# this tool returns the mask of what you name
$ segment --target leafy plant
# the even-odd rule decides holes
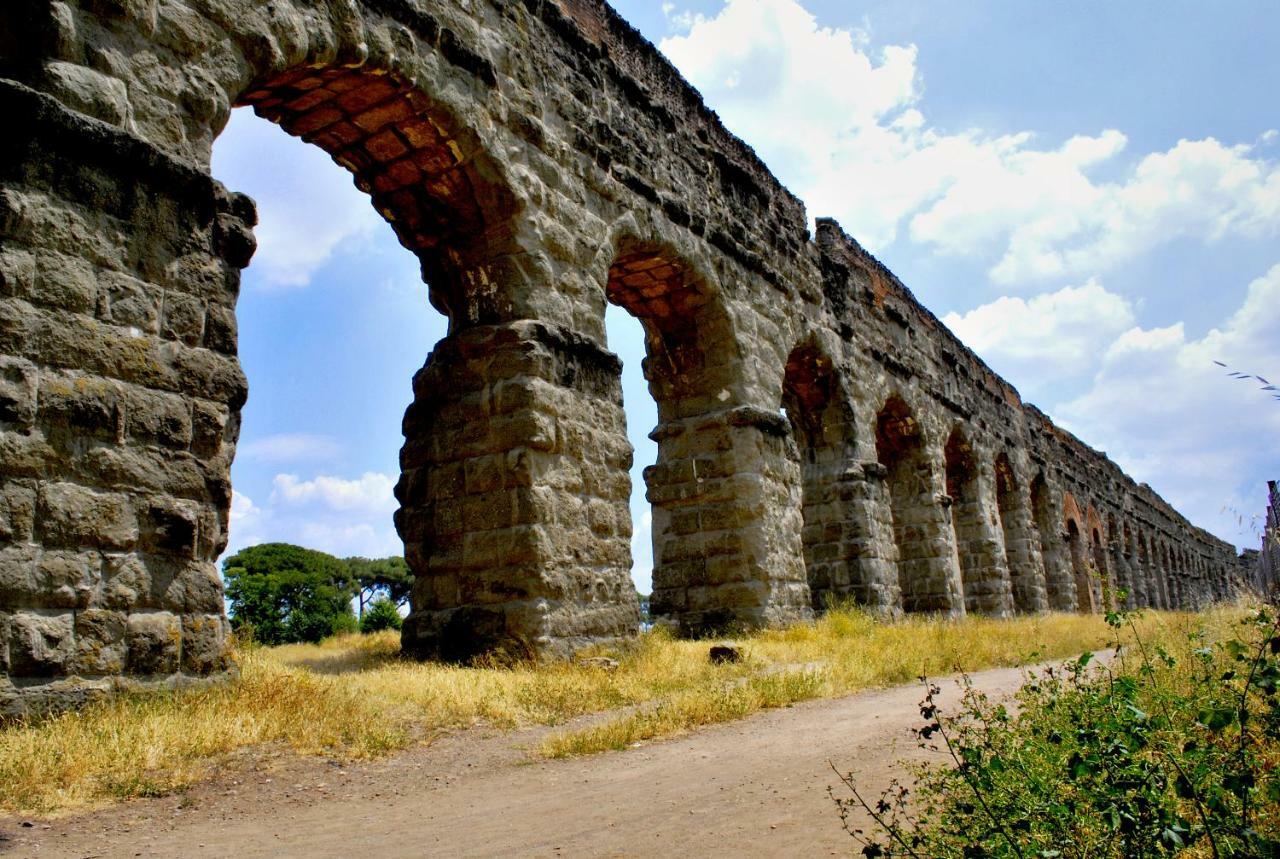
[[[1107,620],[1117,632],[1127,631],[1130,644],[1117,640],[1117,658],[1110,664],[1087,653],[1060,668],[1031,673],[1016,697],[1016,711],[987,697],[966,680],[959,714],[944,715],[937,706],[938,686],[928,682],[920,712],[926,723],[915,732],[921,747],[946,753],[950,765],[916,768],[912,785],[895,782],[873,803],[862,796],[852,774],[838,774],[850,797],[833,795],[844,826],[868,857],[1151,857],[1181,854],[1220,857],[1272,857],[1280,854],[1280,716],[1280,627],[1269,609],[1257,609],[1224,641],[1210,641],[1203,632],[1191,633],[1176,651],[1145,641],[1127,612],[1110,613]],[[853,823],[859,809],[874,821],[870,833]]]
[[[359,623],[360,633],[369,634],[385,630],[400,630],[403,622],[396,604],[386,597],[380,597],[371,602],[360,618]]]

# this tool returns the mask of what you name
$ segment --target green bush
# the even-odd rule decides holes
[[[402,619],[395,603],[389,599],[381,597],[372,602],[365,611],[359,622],[360,633],[367,634],[389,629],[399,630],[402,626]]]
[[[244,549],[223,561],[223,573],[233,626],[238,632],[251,630],[252,639],[264,645],[319,641],[335,633],[355,630],[355,619],[350,605],[355,585],[345,564],[333,556],[289,544],[267,543]]]
[[[930,684],[920,710],[926,724],[916,732],[922,746],[947,753],[950,765],[917,768],[912,786],[894,782],[873,804],[860,795],[852,775],[839,775],[853,798],[834,797],[846,830],[860,842],[866,857],[1152,857],[1157,856],[1280,857],[1280,716],[1280,626],[1265,608],[1242,622],[1239,634],[1214,642],[1197,632],[1171,650],[1145,643],[1126,614],[1111,614],[1112,627],[1132,630],[1133,646],[1121,648],[1112,665],[1097,664],[1088,653],[1062,667],[1031,674],[1017,696],[1017,715],[967,684],[960,713],[943,716],[936,706],[937,687]],[[850,813],[861,808],[876,821],[873,833],[854,827]]]

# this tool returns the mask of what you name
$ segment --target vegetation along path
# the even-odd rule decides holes
[[[749,718],[620,752],[557,760],[538,759],[530,752],[547,734],[546,727],[504,732],[475,728],[376,761],[344,764],[283,754],[269,760],[258,756],[181,795],[133,802],[93,814],[47,822],[0,817],[0,851],[15,855],[84,857],[347,856],[622,856],[678,851],[684,855],[848,855],[853,842],[842,830],[826,788],[838,784],[828,762],[857,771],[866,785],[877,789],[901,771],[899,760],[920,755],[911,734],[923,688],[914,684],[757,713]],[[991,694],[1010,694],[1020,684],[1021,669],[1003,668],[974,673],[975,684]],[[957,684],[946,682],[945,702],[958,701]]]

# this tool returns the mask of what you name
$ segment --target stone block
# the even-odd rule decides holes
[[[30,297],[35,288],[36,272],[35,257],[30,251],[7,249],[0,252],[0,296],[26,298]]]
[[[112,380],[91,376],[46,373],[41,381],[37,418],[43,426],[55,429],[64,429],[70,432],[73,438],[93,438],[115,441],[121,432],[123,420],[122,397],[120,385]]]
[[[229,625],[220,613],[183,615],[182,622],[181,668],[184,673],[203,675],[225,670],[227,666]]]
[[[52,608],[77,608],[87,606],[99,587],[102,563],[100,554],[92,551],[58,550],[46,549],[40,556],[36,569],[36,580],[39,586],[40,606]]]
[[[218,453],[222,447],[229,425],[235,431],[229,441],[234,444],[238,436],[238,418],[233,422],[227,406],[206,400],[195,400],[192,404],[192,436],[191,447],[193,452],[201,456],[211,456]]]
[[[194,558],[198,540],[200,507],[196,502],[164,497],[155,497],[143,507],[142,520],[141,543],[147,551],[183,558]]]
[[[184,614],[219,613],[223,610],[223,593],[222,582],[214,563],[207,561],[195,561],[176,563],[160,558],[147,558],[154,595],[158,597],[161,607]],[[164,590],[157,593],[162,585]]]
[[[76,484],[66,483],[49,483],[41,486],[39,493],[38,537],[47,546],[87,547],[91,546],[107,549],[126,549],[136,545],[139,535],[138,525],[130,499],[121,493],[98,492]]]
[[[127,87],[123,81],[82,65],[61,61],[53,61],[45,64],[45,73],[54,94],[65,104],[81,112],[113,125],[122,125],[130,113]]]
[[[34,364],[22,359],[6,356],[0,356],[0,423],[16,424],[19,429],[29,428],[34,421],[36,413],[38,371]]]
[[[100,280],[105,303],[104,320],[117,325],[134,328],[142,332],[153,334],[159,332],[159,321],[162,292],[160,288],[118,272],[107,271],[101,273]]]
[[[124,391],[126,433],[133,439],[181,449],[186,448],[192,443],[192,409],[190,401],[180,395],[134,387],[130,387]]]
[[[164,297],[160,333],[166,339],[179,341],[189,346],[200,346],[203,342],[206,311],[204,302],[195,297],[174,291],[167,291]]]
[[[142,558],[135,554],[107,556],[103,567],[103,581],[99,592],[93,601],[93,605],[108,608],[129,610],[140,607],[154,607],[158,604],[151,599],[152,587],[150,573]]]
[[[72,612],[58,613],[38,613],[34,611],[20,611],[10,616],[8,641],[9,649],[9,672],[16,677],[52,677],[64,675],[74,652],[73,617]]]
[[[36,285],[30,296],[33,302],[80,313],[95,313],[98,307],[99,283],[97,273],[92,265],[84,259],[57,253],[40,253],[36,259]]]
[[[36,571],[36,567],[40,551],[36,545],[8,545],[0,549],[0,607],[8,609],[16,607],[38,605],[42,589]]]
[[[89,676],[116,675],[124,671],[126,663],[126,615],[122,612],[100,609],[86,609],[76,613],[74,621],[75,645],[73,657],[69,664],[69,673]]]
[[[126,637],[127,647],[127,669],[131,674],[144,675],[165,675],[175,673],[179,667],[180,644],[182,635],[180,621],[175,615],[165,612],[135,613],[128,616]]]
[[[33,484],[29,485],[23,482],[13,481],[0,488],[0,541],[8,543],[25,543],[31,540],[33,534],[36,499],[36,491]]]

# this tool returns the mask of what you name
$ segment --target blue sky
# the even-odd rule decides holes
[[[809,216],[834,216],[1030,401],[1161,493],[1198,524],[1241,546],[1258,543],[1251,519],[1264,506],[1266,477],[1280,477],[1280,404],[1252,383],[1228,379],[1214,359],[1280,382],[1280,100],[1273,87],[1280,78],[1280,18],[1271,2],[914,2],[819,0],[627,1],[614,6],[672,60],[723,119],[808,206]],[[416,264],[343,172],[323,154],[240,109],[214,148],[214,176],[259,201],[259,252],[245,275],[239,307],[241,353],[251,390],[235,465],[231,550],[267,540],[286,540],[341,554],[385,555],[400,552],[391,519],[402,413],[410,398],[410,378],[445,331],[445,320],[429,306]],[[639,472],[657,456],[646,436],[657,416],[639,370],[643,347],[638,323],[611,307],[608,345],[624,359],[624,392],[636,461],[633,502],[637,585],[649,591],[651,540]]]

